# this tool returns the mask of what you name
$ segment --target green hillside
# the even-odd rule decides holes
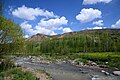
[[[52,36],[46,36],[46,34],[44,39],[43,34],[41,39],[39,42],[40,36],[34,39],[34,37],[28,39],[26,44],[27,44],[26,50],[28,51],[26,52],[35,53],[64,53],[62,54],[66,53],[70,53],[87,52],[120,52],[120,29],[101,29],[97,30],[87,30],[76,32],[72,32],[58,35]]]

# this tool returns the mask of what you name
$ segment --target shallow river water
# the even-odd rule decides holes
[[[22,58],[18,57],[20,58],[17,58],[13,61],[16,61],[14,62],[22,66],[23,67],[25,67],[35,69],[40,69],[44,70],[50,74],[53,80],[120,80],[120,76],[116,76],[111,74],[112,75],[107,76],[109,75],[106,75],[103,73],[99,71],[88,68],[81,67],[77,67],[70,64],[65,63],[59,64],[52,63],[48,64],[44,63],[33,63],[28,60],[25,60],[25,59],[21,57]]]

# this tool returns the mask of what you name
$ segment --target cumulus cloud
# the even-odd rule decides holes
[[[63,28],[63,31],[64,33],[71,32],[73,31],[69,28]]]
[[[36,25],[33,29],[32,25],[31,25],[26,22],[24,22],[20,24],[21,28],[25,31],[24,32],[31,36],[32,35],[34,35],[38,33],[49,35],[56,35],[56,34],[53,30],[47,29],[43,27]]]
[[[46,10],[38,8],[33,8],[27,7],[24,5],[21,7],[16,8],[18,9],[12,10],[12,15],[13,15],[19,18],[20,18],[25,20],[27,20],[20,24],[20,25],[26,35],[23,37],[27,38],[29,36],[34,35],[38,33],[49,35],[54,35],[58,34],[54,32],[57,30],[58,30],[66,32],[70,32],[73,31],[69,28],[64,28],[62,27],[68,24],[68,19],[67,21],[66,17],[62,16],[62,17],[56,15],[52,12],[50,12]],[[37,18],[35,17],[38,17],[39,16],[41,17],[40,22],[39,22],[34,26],[33,26],[30,24],[29,23],[30,21],[28,20],[33,20]]]
[[[47,29],[45,28],[40,26],[36,26],[35,28],[35,32],[38,33],[49,35],[55,35],[58,34],[53,31],[55,30]]]
[[[120,18],[115,24],[110,27],[114,28],[120,28]]]
[[[89,22],[97,18],[101,18],[102,16],[101,17],[102,13],[101,11],[97,9],[89,8],[87,9],[83,8],[80,13],[80,14],[77,15],[76,18],[78,20],[81,22]]]
[[[28,22],[24,21],[26,22],[21,23],[20,25],[24,32],[25,32],[29,33],[29,35],[35,34],[35,32],[33,28],[32,29],[32,25],[28,24]]]
[[[50,12],[46,10],[38,8],[32,8],[26,7],[24,4],[22,7],[18,7],[18,8],[12,11],[12,15],[22,19],[28,20],[32,20],[36,19],[37,16],[49,17],[53,18],[60,17],[56,15],[52,12]]]
[[[63,25],[67,25],[68,21],[65,17],[60,17],[62,18],[48,19],[50,20],[41,19],[39,23],[34,27],[31,27],[33,26],[27,23],[29,22],[26,21],[20,24],[21,28],[27,33],[30,35],[33,35],[39,33],[49,35],[55,35],[58,33],[55,33],[55,30],[63,30],[63,26],[62,28]],[[72,30],[68,29],[64,29],[64,31],[65,31],[68,32],[66,31],[70,32]]]
[[[39,21],[41,22],[38,23],[38,26],[41,26],[47,29],[55,30],[59,28],[59,27],[63,25],[67,25],[68,21],[64,16],[60,18],[58,18],[46,20],[43,19]]]
[[[107,27],[103,27],[95,26],[97,27],[89,28],[90,27],[86,28],[89,30],[94,29],[105,29]]]
[[[103,24],[103,20],[97,20],[99,21],[95,21],[94,20],[93,25],[101,26],[105,25]]]
[[[83,0],[83,5],[93,4],[102,3],[109,3],[113,0]]]

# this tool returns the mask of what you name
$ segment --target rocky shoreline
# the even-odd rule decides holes
[[[19,64],[20,66],[24,63],[21,62],[23,61],[27,63],[28,62],[32,64],[44,64],[42,65],[46,64],[49,65],[53,64],[60,65],[66,64],[74,66],[79,69],[77,70],[82,74],[86,74],[90,73],[90,71],[94,72],[98,72],[103,74],[109,77],[118,76],[119,78],[120,74],[120,70],[118,69],[111,69],[106,67],[102,67],[96,63],[92,61],[88,61],[87,63],[79,62],[79,64],[74,61],[76,60],[69,60],[65,61],[59,60],[54,61],[46,60],[42,57],[31,56],[25,57],[14,57],[16,56],[12,57],[12,60],[15,61],[17,60],[18,61],[14,63],[18,66]],[[99,80],[100,76],[98,75],[88,75],[90,76],[92,80]],[[105,79],[107,80],[108,80],[110,79]],[[104,80],[104,79],[100,79],[103,80]]]

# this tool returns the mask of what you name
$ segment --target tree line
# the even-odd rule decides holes
[[[26,50],[30,53],[59,53],[63,54],[67,53],[71,53],[88,52],[120,52],[120,33],[119,31],[117,32],[113,30],[106,29],[101,32],[96,30],[95,31],[90,33],[89,30],[87,33],[87,31],[82,33],[78,32],[74,33],[74,35],[71,35],[65,36],[62,38],[56,38],[49,40],[51,39],[44,40],[40,42],[30,41],[30,42],[26,44]]]

